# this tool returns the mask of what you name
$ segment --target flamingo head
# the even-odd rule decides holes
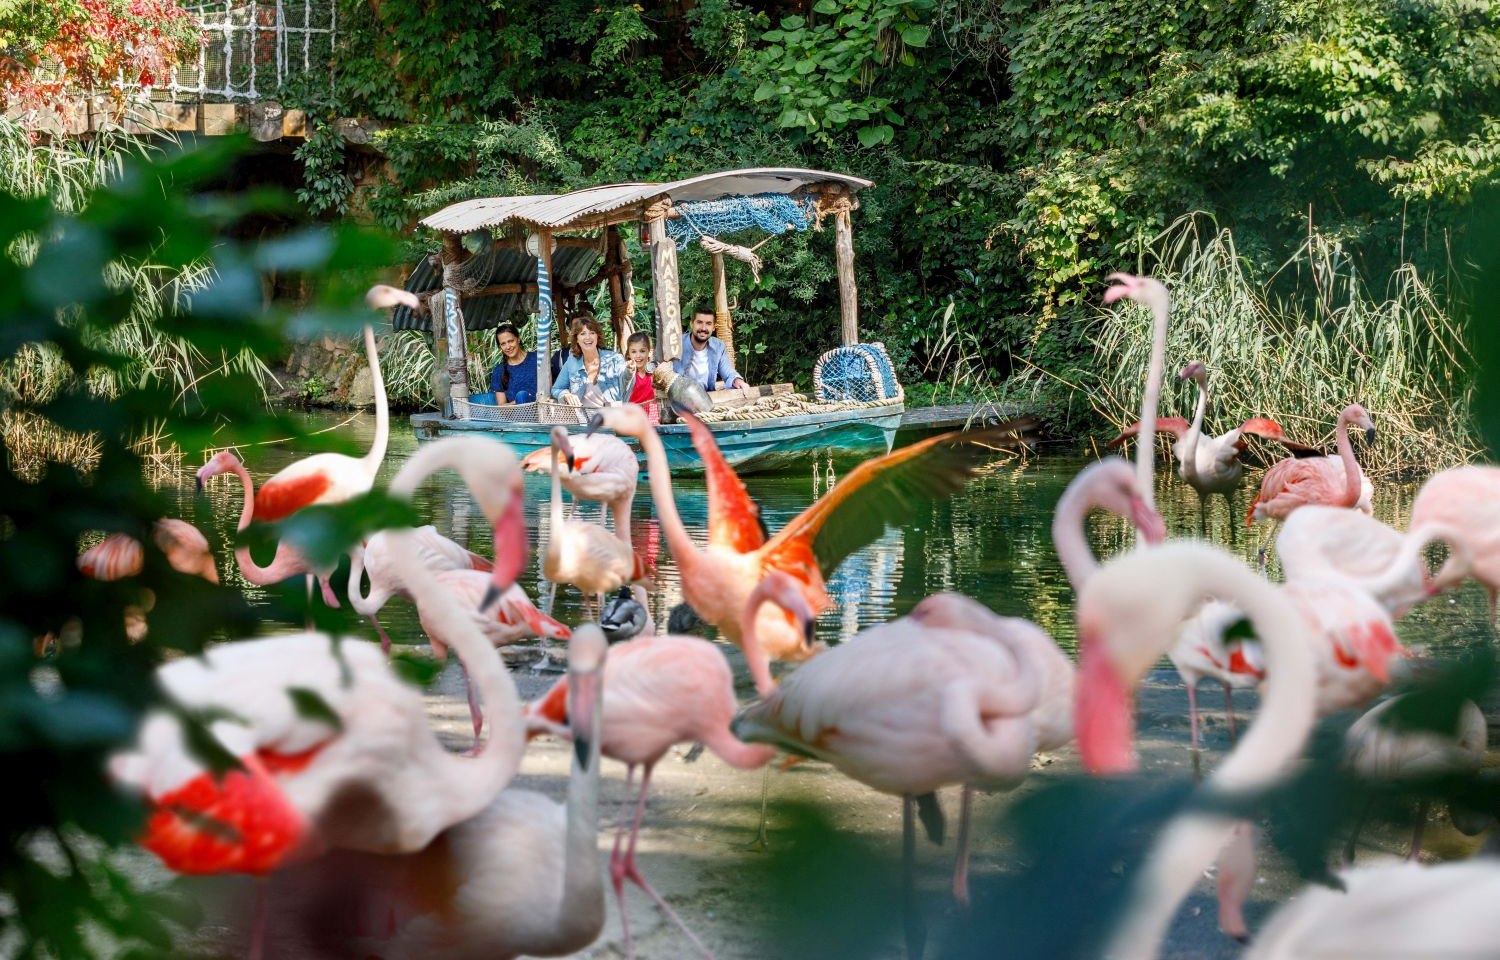
[[[1182,368],[1179,374],[1179,379],[1183,381],[1190,380],[1196,380],[1200,385],[1206,383],[1207,377],[1207,372],[1205,364],[1200,360],[1194,360]]]
[[[602,428],[610,430],[619,435],[640,438],[651,428],[644,409],[641,405],[630,403],[598,409],[589,415],[586,436],[591,436],[598,430]]]
[[[1103,298],[1104,304],[1109,305],[1126,298],[1155,309],[1164,310],[1168,307],[1168,292],[1161,282],[1149,277],[1143,277],[1125,273],[1112,273],[1107,279],[1113,283],[1106,291]]]
[[[1134,706],[1131,691],[1106,649],[1107,638],[1101,624],[1085,623],[1080,612],[1078,643],[1078,669],[1074,708],[1074,727],[1081,760],[1086,770],[1095,775],[1127,774],[1137,768],[1133,748],[1134,722]]]
[[[1109,457],[1090,465],[1074,479],[1070,487],[1081,492],[1090,506],[1095,506],[1129,519],[1147,543],[1153,546],[1162,543],[1166,536],[1165,522],[1158,512],[1145,501],[1137,487],[1134,469],[1128,462],[1118,457]]]
[[[509,486],[509,495],[497,503],[486,498],[480,500],[481,510],[492,520],[494,557],[490,583],[478,609],[488,617],[505,593],[514,583],[525,565],[529,550],[529,539],[524,514],[524,500],[522,476],[517,469]],[[514,468],[515,462],[512,457],[509,464]]]
[[[195,476],[195,483],[198,491],[203,492],[205,481],[223,473],[231,472],[236,468],[242,466],[242,460],[231,450],[227,449],[219,452],[212,457],[199,468]]]
[[[1364,430],[1366,441],[1374,442],[1376,435],[1376,429],[1369,415],[1363,406],[1357,403],[1352,403],[1342,411],[1340,419]]]
[[[569,474],[573,472],[576,458],[570,438],[565,428],[561,425],[552,427],[551,440],[554,458],[559,454],[564,458]]]
[[[376,284],[367,291],[365,298],[366,304],[373,309],[385,309],[398,306],[405,306],[414,311],[420,310],[421,304],[419,299],[411,292],[388,285],[382,284]]]
[[[604,667],[607,654],[607,641],[601,628],[594,624],[586,624],[573,631],[568,648],[568,722],[571,730],[575,753],[581,769],[588,770],[592,759],[593,746],[599,739],[601,712],[600,707]]]
[[[199,576],[212,583],[219,582],[214,558],[206,537],[195,527],[184,521],[173,518],[165,518],[157,522],[153,530],[153,539],[157,547],[163,552],[172,568],[182,573]]]
[[[812,652],[815,632],[815,617],[803,592],[802,586],[794,577],[782,571],[773,569],[765,572],[748,599],[745,614],[746,620],[752,623],[761,605],[769,601],[780,607],[799,629],[803,637],[804,651]]]

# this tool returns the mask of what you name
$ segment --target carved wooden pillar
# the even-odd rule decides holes
[[[666,210],[670,208],[670,200],[663,200],[655,206],[656,216],[648,218],[648,225],[653,271],[653,294],[657,309],[657,359],[661,362],[671,362],[682,355],[678,269],[675,242],[667,236],[665,229]]]

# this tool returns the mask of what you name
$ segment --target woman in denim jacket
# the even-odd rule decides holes
[[[571,354],[561,368],[551,391],[553,399],[573,403],[581,402],[586,389],[591,385],[596,387],[606,402],[621,402],[628,398],[631,383],[630,372],[623,357],[617,352],[599,347],[602,337],[602,327],[591,317],[584,316],[575,319],[571,331]]]

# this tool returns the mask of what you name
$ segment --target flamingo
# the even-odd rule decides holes
[[[393,596],[410,596],[391,557],[391,545],[385,531],[379,531],[350,552],[351,565],[347,593],[353,608],[372,622],[381,640],[383,652],[390,653],[390,639],[377,617],[380,610]],[[487,558],[472,552],[437,532],[434,526],[426,525],[410,531],[406,540],[416,548],[418,562],[431,571],[464,569],[489,572],[493,565]],[[365,572],[370,576],[370,592],[362,593],[362,579]]]
[[[1246,447],[1245,435],[1253,435],[1278,442],[1295,452],[1308,452],[1312,450],[1287,438],[1282,427],[1275,420],[1259,417],[1246,419],[1237,427],[1218,437],[1203,434],[1203,422],[1209,400],[1206,367],[1202,361],[1192,361],[1178,374],[1181,380],[1194,379],[1198,388],[1198,400],[1192,424],[1181,418],[1165,418],[1158,420],[1158,430],[1173,434],[1177,438],[1172,449],[1178,463],[1178,473],[1183,481],[1194,488],[1198,495],[1200,511],[1200,528],[1206,531],[1208,498],[1213,494],[1221,494],[1227,502],[1243,478],[1245,466],[1239,458]],[[1107,446],[1114,446],[1138,432],[1139,424],[1134,424],[1111,441]]]
[[[628,529],[624,539],[610,533],[597,524],[565,519],[561,501],[561,470],[554,468],[551,472],[551,502],[548,544],[544,556],[543,571],[546,578],[553,583],[569,583],[575,585],[586,595],[600,595],[613,592],[632,583],[637,571],[635,555],[628,538]],[[561,456],[573,462],[574,455],[566,429],[558,425],[551,432],[552,445],[548,453],[555,459]]]
[[[376,432],[371,448],[365,456],[358,458],[336,453],[315,454],[288,465],[263,483],[255,495],[253,511],[257,522],[272,522],[283,519],[307,506],[340,503],[368,492],[372,488],[387,448],[389,436],[389,415],[384,383],[373,327],[366,323],[363,334],[367,360],[371,373],[376,406]],[[366,304],[375,310],[403,305],[412,309],[418,309],[421,303],[412,293],[385,285],[374,285],[366,292]],[[316,571],[319,580],[324,583],[324,601],[329,602],[332,597],[325,584],[330,571]],[[310,596],[313,583],[307,584]]]
[[[267,872],[299,854],[335,847],[378,852],[409,852],[425,846],[438,832],[479,812],[514,775],[524,744],[519,700],[512,682],[478,624],[478,615],[445,601],[429,573],[398,548],[394,556],[424,615],[442,626],[497,720],[487,744],[474,760],[451,756],[430,732],[423,696],[395,674],[375,648],[313,631],[215,646],[200,658],[179,659],[158,669],[159,682],[178,708],[216,716],[209,730],[241,767],[220,780],[185,745],[187,733],[177,713],[155,710],[143,726],[137,749],[111,760],[115,776],[149,795],[153,809],[143,843],[178,872]],[[409,496],[423,477],[445,466],[457,468],[496,527],[497,561],[493,578],[513,578],[524,562],[524,534],[519,528],[519,473],[509,448],[486,439],[464,437],[434,442],[413,456],[391,484],[392,494]],[[268,817],[277,827],[268,834],[260,828]]]
[[[1257,686],[1263,675],[1252,656],[1248,656],[1245,641],[1228,639],[1231,629],[1245,618],[1233,605],[1213,600],[1203,604],[1191,619],[1181,626],[1177,640],[1168,652],[1169,659],[1187,689],[1189,708],[1191,750],[1196,768],[1199,761],[1200,739],[1199,713],[1196,698],[1196,687],[1204,679],[1216,679],[1224,687],[1226,712],[1233,738],[1235,726],[1232,690]]]
[[[569,438],[572,455],[572,463],[561,478],[562,486],[577,499],[600,501],[613,515],[617,537],[630,544],[631,507],[639,480],[639,464],[634,452],[618,437],[602,434],[588,436],[574,436]],[[553,472],[556,459],[547,449],[537,449],[521,460],[522,468],[531,472]]]
[[[1345,736],[1345,763],[1365,780],[1417,779],[1447,774],[1476,772],[1483,763],[1488,743],[1488,725],[1483,713],[1473,701],[1463,700],[1459,707],[1453,728],[1445,734],[1436,730],[1402,730],[1390,721],[1404,697],[1398,696],[1383,701],[1364,714],[1350,727]],[[1407,858],[1414,860],[1419,854],[1428,805],[1425,799],[1420,803]],[[1345,848],[1345,866],[1351,863],[1363,818],[1361,814]]]
[[[1312,730],[1317,682],[1312,629],[1285,595],[1217,547],[1198,542],[1175,542],[1114,558],[1091,578],[1080,594],[1076,610],[1079,638],[1079,672],[1075,716],[1079,753],[1086,769],[1095,774],[1125,773],[1134,769],[1132,689],[1174,641],[1178,626],[1209,596],[1219,597],[1246,612],[1257,635],[1262,637],[1268,673],[1260,715],[1232,752],[1199,789],[1211,795],[1232,796],[1269,787],[1288,772]],[[1103,954],[1119,960],[1144,960],[1155,956],[1181,900],[1234,834],[1236,818],[1210,804],[1201,804],[1171,822],[1135,878],[1126,909]]]
[[[207,538],[193,524],[174,518],[162,518],[152,526],[153,543],[160,549],[173,569],[181,573],[201,577],[211,583],[220,582]],[[137,575],[141,572],[144,562],[144,551],[140,541],[127,534],[116,532],[83,552],[77,559],[78,569],[86,576],[103,581],[111,581]]]
[[[962,488],[972,474],[980,453],[1009,433],[1006,424],[987,430],[944,434],[865,462],[768,540],[758,510],[723,457],[707,428],[688,413],[682,416],[704,463],[709,492],[708,548],[699,550],[683,525],[672,494],[669,465],[662,443],[639,406],[630,404],[598,410],[590,419],[590,431],[602,426],[639,441],[647,459],[649,483],[661,526],[681,571],[683,597],[704,621],[715,625],[722,635],[742,646],[742,610],[767,569],[778,569],[797,579],[815,616],[830,605],[823,579],[851,553],[874,540],[883,531],[886,518],[896,515],[911,495],[948,496]],[[806,645],[801,631],[786,612],[763,608],[756,626],[758,639],[770,659],[800,661],[816,652]]]
[[[605,920],[604,892],[600,877],[597,835],[603,690],[616,676],[608,667],[615,659],[598,627],[590,623],[574,631],[568,646],[569,728],[573,746],[566,800],[561,805],[541,794],[513,787],[503,791],[480,813],[449,828],[424,850],[396,857],[347,856],[317,867],[332,897],[314,902],[315,922],[323,923],[328,907],[347,906],[350,895],[379,907],[381,923],[396,917],[397,925],[390,938],[360,945],[360,957],[374,952],[389,958],[463,957],[496,960],[521,956],[561,956],[585,949],[598,938]]]
[[[1469,577],[1478,580],[1488,593],[1492,624],[1497,616],[1497,593],[1500,589],[1500,467],[1474,465],[1451,468],[1432,475],[1422,486],[1413,503],[1408,536],[1416,547],[1436,538],[1447,541],[1453,549],[1450,556],[1433,576],[1430,594],[1450,589]]]
[[[1103,304],[1109,305],[1121,299],[1129,299],[1148,308],[1153,315],[1152,346],[1143,396],[1141,419],[1135,426],[1140,438],[1137,457],[1137,482],[1146,505],[1154,508],[1153,480],[1155,436],[1158,425],[1159,397],[1165,362],[1165,352],[1170,314],[1170,296],[1165,286],[1155,279],[1118,272],[1107,277],[1112,283],[1103,296]]]
[[[1367,515],[1373,515],[1372,500],[1373,488],[1354,457],[1347,430],[1351,423],[1363,429],[1367,440],[1373,442],[1376,428],[1362,405],[1353,402],[1341,411],[1336,428],[1337,456],[1313,457],[1292,457],[1277,462],[1265,471],[1257,497],[1252,503],[1246,517],[1247,527],[1257,519],[1276,522],[1284,520],[1297,508],[1314,503],[1355,509]],[[1264,565],[1265,551],[1263,546],[1259,555]]]
[[[748,770],[763,767],[774,755],[775,747],[742,743],[729,730],[737,708],[731,670],[721,651],[709,641],[677,634],[640,637],[613,645],[603,681],[609,692],[602,715],[601,746],[603,755],[627,764],[627,791],[632,785],[637,765],[643,773],[627,844],[623,822],[617,832],[610,862],[611,881],[619,907],[628,958],[635,956],[624,901],[624,880],[634,882],[678,926],[704,955],[712,954],[640,873],[634,858],[653,768],[675,743],[700,742],[732,767]],[[761,602],[783,603],[810,635],[813,617],[790,577],[775,572],[752,593],[751,602],[757,610]],[[560,682],[528,708],[528,718],[542,727],[556,729],[568,721],[572,693]],[[762,654],[760,670],[767,672]],[[746,625],[753,635],[754,622]]]
[[[1310,578],[1344,579],[1372,594],[1393,617],[1400,617],[1413,605],[1429,596],[1430,578],[1419,556],[1409,556],[1401,549],[1406,537],[1401,532],[1367,515],[1346,508],[1309,504],[1294,511],[1282,524],[1275,545],[1286,578],[1290,583]]]
[[[260,566],[255,562],[247,546],[235,546],[234,555],[238,569],[246,581],[259,587],[278,583],[291,577],[306,575],[315,578],[320,587],[324,602],[331,607],[339,607],[339,602],[332,590],[327,573],[313,572],[311,563],[299,550],[279,541],[270,565]],[[196,472],[195,481],[200,492],[208,480],[223,473],[233,473],[240,479],[244,496],[242,509],[237,526],[237,532],[243,532],[254,519],[255,490],[250,475],[240,458],[231,450],[223,450],[212,457]]]

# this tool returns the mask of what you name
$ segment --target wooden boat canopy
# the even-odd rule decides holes
[[[558,195],[482,198],[455,203],[419,221],[423,226],[443,232],[461,234],[483,229],[493,230],[513,224],[535,230],[580,231],[646,219],[649,208],[663,199],[679,202],[710,200],[728,196],[767,193],[824,192],[853,193],[873,185],[872,181],[850,175],[796,168],[751,168],[703,175],[664,184],[633,183],[599,186]]]

